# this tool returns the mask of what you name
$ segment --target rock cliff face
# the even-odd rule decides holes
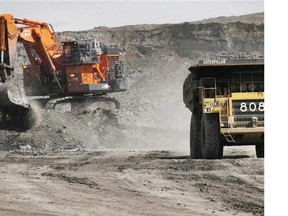
[[[192,60],[214,55],[220,52],[258,52],[263,55],[264,49],[264,13],[257,14],[237,17],[219,18],[205,20],[201,22],[158,25],[146,25],[126,26],[114,28],[98,27],[92,30],[77,32],[63,32],[60,34],[62,39],[68,36],[77,39],[96,38],[105,44],[116,44],[122,47],[128,52],[134,50],[139,54],[146,56],[163,49],[174,52],[182,58],[188,57]],[[262,23],[260,21],[262,16]]]
[[[86,39],[95,38],[104,44],[108,44],[117,45],[124,50],[128,61],[133,64],[144,57],[149,57],[156,53],[163,53],[176,55],[182,58],[188,58],[194,61],[200,59],[212,57],[220,53],[239,52],[252,52],[259,55],[264,55],[264,12],[254,14],[239,16],[213,18],[195,22],[174,24],[154,25],[145,25],[125,26],[113,28],[101,27],[97,27],[91,30],[83,31],[69,31],[58,33],[62,42],[66,37],[70,37],[74,39]],[[25,54],[24,49],[20,49],[17,62],[20,66],[23,61],[29,63]]]

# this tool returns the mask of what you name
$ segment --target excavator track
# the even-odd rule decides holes
[[[86,108],[91,107],[94,109],[100,108],[105,109],[118,109],[120,108],[120,104],[118,100],[114,98],[103,96],[88,96],[82,95],[84,96],[68,96],[60,98],[57,98],[49,100],[45,107],[47,110],[56,109],[57,109],[57,105],[59,105],[65,103],[70,103],[71,105],[71,110],[78,109],[81,105],[81,109],[88,109]]]

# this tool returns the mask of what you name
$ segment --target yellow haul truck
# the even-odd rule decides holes
[[[200,60],[198,64],[194,65],[189,68],[190,73],[186,79],[183,86],[183,99],[186,106],[192,113],[190,128],[190,150],[191,158],[198,159],[215,159],[223,157],[223,147],[237,145],[255,145],[257,158],[264,158],[264,59],[223,59],[221,60]]]

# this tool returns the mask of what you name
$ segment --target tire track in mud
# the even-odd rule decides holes
[[[172,157],[169,152],[156,152],[146,155],[147,158],[153,159],[150,163],[150,161],[137,164],[130,163],[130,165],[121,166],[121,171],[129,170],[130,179],[133,171],[141,172],[145,169],[148,174],[154,173],[154,176],[162,176],[165,181],[162,180],[163,187],[159,190],[171,190],[176,189],[185,193],[195,194],[194,188],[199,192],[201,197],[213,203],[221,204],[219,211],[230,211],[230,210],[238,212],[251,213],[254,215],[264,215],[264,175],[263,160],[252,158],[226,159],[220,160],[195,160],[187,159],[187,157]],[[153,181],[153,177],[146,181],[152,183]],[[159,189],[151,186],[151,190]],[[141,188],[137,183],[136,188]],[[125,178],[129,179],[128,173]],[[166,180],[169,184],[165,183]]]
[[[169,164],[169,169],[173,169],[173,172],[163,172],[164,177],[176,181],[184,181],[187,186],[191,184],[198,188],[202,195],[213,202],[221,202],[225,208],[226,208],[242,212],[252,213],[254,215],[264,215],[264,173],[263,160],[251,158],[235,159],[209,160],[172,160]]]
[[[61,180],[63,180],[69,183],[76,184],[85,185],[89,187],[89,188],[93,188],[100,189],[98,186],[98,184],[93,181],[91,181],[87,178],[83,178],[74,176],[69,176],[65,174],[61,173],[57,174],[50,172],[44,172],[46,173],[42,173],[41,176],[44,176],[57,178]]]

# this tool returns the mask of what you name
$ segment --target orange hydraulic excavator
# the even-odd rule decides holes
[[[13,107],[17,106],[29,108],[29,98],[48,99],[47,107],[53,107],[58,103],[68,100],[88,98],[96,98],[98,99],[107,93],[126,91],[127,85],[123,67],[124,63],[121,59],[121,55],[120,51],[117,47],[100,45],[100,43],[94,39],[75,41],[68,40],[64,42],[60,42],[51,25],[45,22],[40,22],[28,19],[16,19],[10,14],[0,15],[0,108],[3,113],[10,111]],[[17,42],[22,43],[24,47],[31,64],[23,67],[23,71],[24,87],[21,87],[21,80],[17,80],[14,75],[15,55]]]

